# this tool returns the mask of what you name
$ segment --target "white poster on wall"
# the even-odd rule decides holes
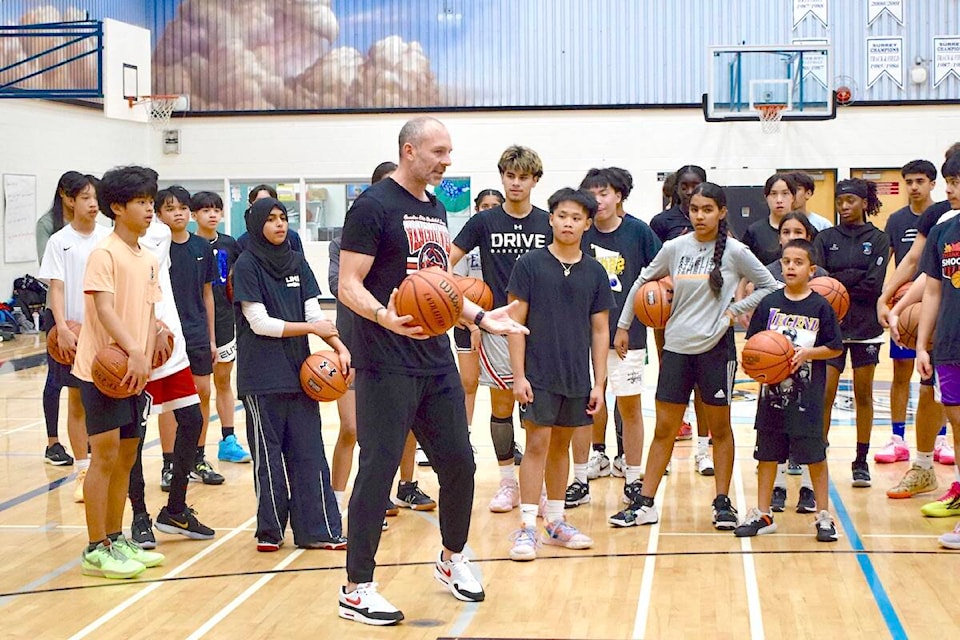
[[[867,44],[868,88],[872,87],[879,79],[885,76],[895,83],[902,89],[903,85],[903,38],[867,38]]]
[[[36,224],[37,220],[36,201],[36,175],[3,174],[4,207],[4,261],[8,263],[29,262],[37,260],[36,251]]]
[[[951,75],[960,80],[960,37],[952,36],[954,37],[938,37],[934,38],[934,88],[938,87],[941,82]]]
[[[828,27],[828,0],[793,0],[794,29],[809,15],[813,15],[824,27]]]
[[[884,12],[893,17],[900,25],[903,25],[903,0],[868,0],[868,25],[872,25]]]
[[[804,80],[812,76],[822,87],[827,88],[828,82],[827,75],[827,56],[823,53],[807,51],[803,53],[803,68],[802,75]],[[796,38],[792,40],[794,45],[823,45],[825,49],[829,44],[828,39],[806,38]]]

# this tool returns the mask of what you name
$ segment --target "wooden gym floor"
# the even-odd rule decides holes
[[[960,626],[960,554],[940,549],[935,537],[955,526],[955,520],[923,519],[918,506],[939,496],[952,479],[952,468],[936,465],[942,489],[922,497],[894,502],[883,493],[908,469],[908,463],[873,465],[873,488],[853,490],[849,481],[855,431],[849,411],[836,411],[830,455],[831,507],[843,537],[835,544],[816,543],[811,516],[794,513],[799,480],[790,478],[787,512],[777,517],[778,533],[746,540],[713,530],[710,519],[714,482],[694,472],[692,442],[677,443],[671,472],[658,495],[662,523],[651,527],[613,529],[605,519],[620,508],[622,480],[607,477],[591,482],[592,503],[567,512],[571,521],[597,541],[593,549],[577,552],[547,546],[532,563],[509,562],[510,533],[519,526],[519,513],[491,514],[486,506],[499,481],[487,430],[488,394],[480,388],[473,431],[478,463],[473,525],[468,550],[487,590],[485,603],[459,603],[431,577],[439,540],[437,514],[404,511],[383,535],[376,577],[383,593],[408,616],[397,628],[374,628],[338,619],[335,594],[344,580],[344,553],[286,548],[274,554],[257,553],[253,537],[255,505],[250,466],[215,462],[219,423],[211,423],[207,455],[227,480],[220,488],[191,484],[187,500],[218,533],[213,541],[201,542],[157,534],[166,562],[131,583],[81,576],[78,556],[86,541],[83,506],[72,503],[73,468],[44,465],[45,433],[40,399],[45,373],[40,354],[41,342],[23,335],[0,348],[0,636],[12,638],[392,638],[663,638],[952,637]],[[755,386],[744,381],[733,411],[738,448],[731,498],[742,514],[757,501],[752,426]],[[153,418],[144,451],[148,506],[154,516],[165,501],[159,487],[161,455]],[[887,395],[888,361],[878,371],[875,449],[890,437]],[[322,406],[324,440],[329,460],[339,424],[334,403]],[[649,443],[656,367],[649,365],[644,403]],[[437,497],[436,476],[420,467],[416,477],[428,494]],[[237,411],[238,434],[245,443],[243,411]],[[63,398],[60,431],[65,441],[65,394]]]

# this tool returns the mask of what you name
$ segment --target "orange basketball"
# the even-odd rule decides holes
[[[746,341],[741,356],[741,363],[745,372],[756,381],[766,384],[777,384],[789,377],[791,370],[791,360],[794,355],[794,347],[788,338],[779,332],[772,330],[765,330],[754,335]]]
[[[460,286],[463,296],[476,304],[486,311],[492,310],[494,304],[493,293],[489,286],[481,279],[470,277],[457,277],[456,282]]]
[[[887,303],[888,308],[891,309],[904,297],[909,290],[913,283],[913,281],[902,284],[896,291]]]
[[[111,343],[99,350],[94,358],[91,375],[95,385],[104,395],[116,399],[122,399],[135,395],[122,385],[122,381],[127,372],[128,354],[116,344]]]
[[[162,341],[166,341],[172,352],[175,342],[175,337],[171,330],[162,321],[157,321],[159,331],[155,341],[158,346],[162,344]],[[169,358],[162,358],[160,352],[155,349],[152,360],[152,368],[158,368],[163,366]]]
[[[463,294],[455,279],[449,273],[438,267],[430,267],[410,274],[400,284],[396,298],[396,313],[400,316],[409,315],[414,318],[408,324],[422,327],[425,336],[440,336],[455,325],[462,311]]]
[[[634,310],[637,318],[648,327],[659,329],[664,328],[671,314],[673,295],[673,286],[672,281],[668,276],[659,280],[648,281],[641,286],[634,299]]]
[[[918,301],[907,306],[899,316],[898,323],[898,329],[900,336],[900,343],[905,347],[909,349],[916,349],[917,345],[919,321],[921,308],[921,304]],[[932,341],[927,347],[928,350],[932,348]]]
[[[64,365],[73,365],[73,354],[63,353],[59,346],[58,337],[58,329],[55,324],[47,333],[46,347],[49,355],[57,362]],[[81,324],[71,320],[67,320],[67,325],[74,335],[78,337],[81,329]]]
[[[846,105],[850,103],[852,99],[852,92],[850,88],[846,86],[839,86],[836,91],[836,102],[841,105]]]
[[[821,276],[810,280],[809,285],[811,289],[825,298],[835,311],[839,322],[845,317],[850,305],[850,299],[847,291],[845,287],[840,281],[828,276]]]
[[[325,402],[338,399],[347,391],[348,387],[345,376],[340,369],[339,359],[336,353],[328,350],[316,352],[308,356],[301,366],[300,371],[300,382],[304,391],[312,400]]]

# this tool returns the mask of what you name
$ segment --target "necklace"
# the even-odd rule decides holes
[[[557,261],[561,264],[565,277],[569,277],[572,267],[577,263],[565,263],[559,260]]]

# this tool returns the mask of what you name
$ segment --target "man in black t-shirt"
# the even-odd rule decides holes
[[[443,545],[433,573],[460,601],[478,602],[486,596],[463,554],[469,530],[476,468],[467,429],[464,394],[447,336],[425,337],[421,327],[406,324],[413,318],[396,314],[395,290],[409,273],[431,266],[449,267],[450,240],[444,207],[425,187],[439,185],[450,162],[451,139],[444,125],[434,118],[422,117],[406,122],[399,135],[400,158],[397,172],[363,192],[347,213],[341,242],[340,299],[354,314],[352,362],[356,369],[357,439],[360,447],[359,468],[349,505],[347,567],[347,584],[340,589],[338,614],[343,618],[375,625],[396,624],[405,616],[378,593],[373,577],[385,505],[408,433],[412,429],[437,474],[442,491],[439,506]],[[484,314],[476,304],[464,299],[461,321],[471,322],[492,333],[526,332],[525,328],[510,319],[508,306]]]

